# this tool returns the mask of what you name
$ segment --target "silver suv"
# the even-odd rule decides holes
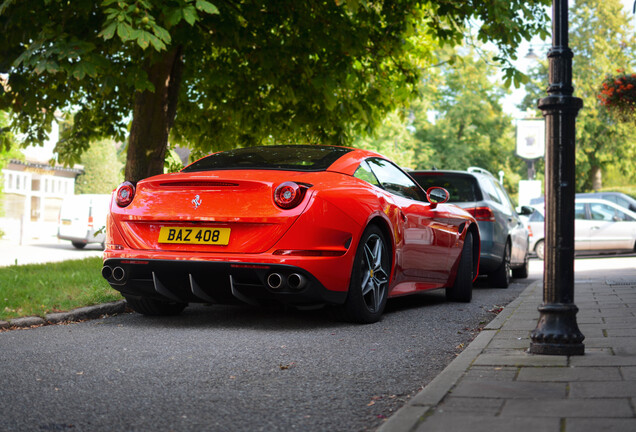
[[[497,179],[486,170],[471,166],[467,171],[432,170],[428,171],[410,171],[409,173],[425,190],[432,186],[444,187],[450,194],[450,202],[466,210],[474,216],[478,223],[481,239],[481,248],[479,274],[488,275],[490,283],[494,286],[504,288],[509,286],[511,278],[528,278],[528,259],[529,234],[525,225],[520,219],[507,194]]]

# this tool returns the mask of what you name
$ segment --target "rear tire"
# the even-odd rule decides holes
[[[529,258],[527,253],[525,259],[523,266],[518,268],[512,269],[512,277],[515,278],[523,279],[528,278],[529,274]]]
[[[380,228],[371,224],[363,233],[355,257],[347,298],[342,308],[343,318],[348,321],[362,324],[379,322],[387,301],[389,282],[391,270],[391,260],[384,236]]]
[[[72,242],[73,247],[75,247],[77,249],[81,249],[85,248],[86,244],[87,243],[76,242]]]
[[[472,233],[468,232],[466,235],[454,284],[450,287],[446,288],[446,297],[448,301],[461,302],[470,302],[472,298],[473,276],[473,244]]]
[[[543,240],[539,240],[535,246],[535,251],[537,255],[538,258],[542,260],[544,259],[545,251],[545,241]]]
[[[137,298],[125,297],[128,304],[134,311],[144,315],[155,316],[171,316],[180,314],[187,305],[186,303],[166,302],[150,298],[143,297]]]
[[[511,276],[511,270],[510,263],[511,255],[510,244],[511,243],[507,242],[504,250],[503,259],[501,265],[494,272],[489,275],[489,282],[493,287],[500,288],[508,288],[510,284]]]

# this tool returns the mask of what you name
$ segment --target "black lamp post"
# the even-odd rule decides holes
[[[546,123],[545,204],[545,231],[546,244],[543,283],[543,304],[539,307],[540,317],[536,328],[531,334],[530,353],[558,355],[584,355],[583,335],[578,328],[576,317],[578,309],[574,303],[574,215],[575,179],[575,121],[577,113],[582,106],[582,99],[573,97],[572,76],[572,52],[568,46],[568,0],[553,0],[552,47],[548,53],[549,63],[549,79],[548,96],[539,100],[538,108],[542,110]]]

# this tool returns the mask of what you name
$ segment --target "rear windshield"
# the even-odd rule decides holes
[[[450,194],[449,202],[456,203],[481,201],[482,197],[475,178],[470,175],[466,175],[459,173],[450,173],[436,172],[424,173],[410,172],[411,176],[420,184],[424,190],[434,186],[445,188]]]
[[[243,148],[212,154],[184,168],[182,172],[193,172],[215,170],[240,169],[271,169],[305,171],[324,171],[343,155],[351,151],[351,149],[327,146],[297,145],[274,146]]]

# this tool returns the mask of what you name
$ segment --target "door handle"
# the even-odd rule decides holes
[[[598,226],[593,226],[595,227],[591,227],[591,230],[598,230],[601,228]]]

